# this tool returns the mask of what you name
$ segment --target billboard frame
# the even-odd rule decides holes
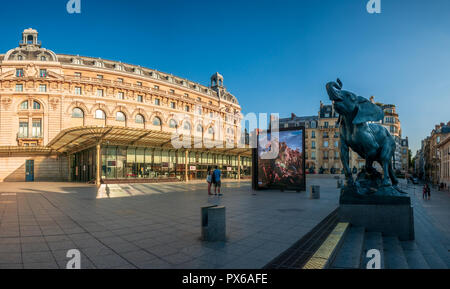
[[[306,167],[305,160],[306,162],[305,153],[305,134],[306,130],[304,126],[294,126],[296,127],[279,128],[277,132],[293,131],[297,131],[302,130],[302,172],[303,178],[301,186],[292,187],[294,186],[271,185],[270,187],[263,187],[259,186],[258,181],[259,167],[258,169],[259,163],[258,153],[259,145],[259,136],[261,131],[256,132],[257,142],[257,147],[252,149],[252,186],[253,190],[275,190],[286,191],[284,190],[291,191],[295,191],[297,192],[306,191],[306,173],[305,169]],[[266,129],[266,132],[272,134],[272,131]]]

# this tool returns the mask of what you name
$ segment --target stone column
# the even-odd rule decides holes
[[[188,182],[188,168],[189,154],[189,150],[186,149],[185,152],[185,182]]]
[[[68,176],[67,178],[70,183],[72,180],[71,165],[71,155],[69,154],[67,155],[68,165]]]
[[[237,165],[238,163],[238,172],[237,170],[238,177],[239,182],[241,178],[241,165],[240,158],[241,158],[239,154],[237,157],[238,159]]]
[[[99,187],[101,183],[101,147],[101,143],[99,140],[96,145],[96,183],[97,187]]]

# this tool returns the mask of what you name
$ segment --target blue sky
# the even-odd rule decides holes
[[[19,2],[5,1],[0,12],[2,40],[0,46],[1,54],[16,46],[23,28],[33,27],[39,31],[43,46],[56,52],[98,57],[136,64],[181,76],[207,85],[212,74],[217,71],[223,75],[225,85],[239,100],[244,112],[277,112],[286,117],[293,111],[298,115],[312,115],[317,113],[320,101],[329,102],[324,87],[326,82],[340,76],[345,88],[365,97],[374,95],[377,101],[397,104],[404,136],[408,136],[414,153],[420,145],[420,140],[430,133],[435,124],[450,121],[450,0],[415,1],[411,0],[381,0],[382,14],[370,14],[366,12],[366,0],[316,0],[276,1],[252,0],[202,1],[198,0],[132,1],[107,0],[103,1],[82,0],[82,14],[68,14],[65,9],[67,0],[37,1],[24,1]]]

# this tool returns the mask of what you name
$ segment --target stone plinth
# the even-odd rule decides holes
[[[409,195],[399,196],[388,196],[374,195],[368,196],[350,193],[348,187],[344,187],[341,192],[339,215],[341,222],[348,222],[355,226],[361,226],[365,227],[367,231],[381,232],[386,235],[398,236],[399,240],[414,240],[414,222],[413,209]]]
[[[209,205],[201,208],[201,212],[202,240],[214,242],[215,241],[226,241],[226,221],[225,206]]]

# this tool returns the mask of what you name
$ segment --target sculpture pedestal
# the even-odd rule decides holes
[[[346,186],[341,191],[339,214],[340,221],[344,222],[348,222],[354,226],[360,226],[365,227],[367,231],[381,232],[387,235],[397,236],[401,240],[414,240],[414,223],[413,208],[411,205],[410,197],[406,195],[402,196],[370,195],[361,195],[355,192],[353,188]]]

